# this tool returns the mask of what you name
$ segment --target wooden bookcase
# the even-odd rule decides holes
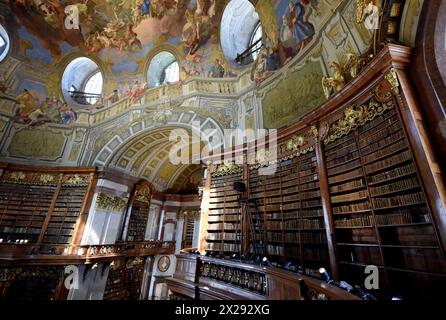
[[[250,169],[250,192],[264,218],[264,222],[266,234],[267,254],[272,261],[277,261],[282,264],[289,262],[300,266],[309,273],[315,273],[316,268],[329,266],[329,259],[323,218],[321,197],[319,189],[319,178],[317,172],[317,162],[315,152],[311,151],[304,155],[280,162],[274,175],[259,176],[258,169]]]
[[[2,242],[23,244],[30,243],[57,244],[69,244],[79,240],[82,225],[88,214],[88,209],[91,199],[91,189],[95,182],[94,175],[94,169],[80,169],[78,174],[75,170],[51,169],[39,169],[27,167],[12,167],[4,170],[0,178],[0,238]]]
[[[238,192],[234,190],[233,183],[237,181],[241,181],[241,173],[240,172],[225,176],[212,178],[210,194],[209,214],[208,218],[207,250],[209,251],[231,253],[236,252],[240,252],[242,240],[241,236],[240,209],[238,198]]]
[[[381,281],[380,288],[383,292],[399,293],[403,291],[415,294],[414,290],[424,287],[429,293],[437,286],[439,278],[443,277],[443,284],[446,279],[446,266],[440,242],[433,223],[433,218],[426,202],[426,198],[406,135],[398,111],[394,108],[341,138],[324,146],[325,156],[335,232],[340,275],[342,279],[352,280],[365,278],[364,269],[366,265],[374,265],[379,268]]]
[[[147,225],[148,219],[150,212],[150,208],[152,193],[151,187],[148,183],[144,183],[136,186],[131,198],[130,202],[131,204],[129,208],[130,214],[128,225],[127,235],[126,240],[130,242],[140,242],[144,241]]]
[[[398,295],[407,298],[438,299],[446,287],[446,223],[444,217],[446,208],[444,179],[433,147],[426,129],[421,108],[416,101],[416,94],[408,80],[405,69],[410,58],[409,50],[401,46],[387,45],[366,68],[364,72],[323,105],[277,133],[277,170],[273,176],[259,176],[258,167],[265,164],[261,162],[249,167],[245,165],[240,175],[248,187],[248,193],[254,199],[264,220],[267,255],[280,265],[290,261],[310,273],[321,266],[330,270],[336,280],[344,280],[364,288],[369,274],[366,267],[376,266],[379,273],[379,291],[372,291],[378,295],[388,298]],[[254,146],[246,145],[236,147],[246,155],[259,152],[256,159],[261,161],[261,152],[267,152],[268,139],[259,139]],[[213,176],[206,182],[212,184],[211,193],[234,177],[230,174]],[[211,198],[211,208],[218,208],[220,216],[230,214],[222,199]],[[222,236],[212,234],[221,232],[219,227],[207,232],[207,236],[220,237],[209,242],[223,243]],[[226,150],[219,154],[217,153],[204,160],[212,162],[226,156],[232,151]],[[217,209],[209,210],[209,227]],[[210,166],[209,170],[226,171],[219,167]]]

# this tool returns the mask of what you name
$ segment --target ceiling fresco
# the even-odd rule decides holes
[[[373,33],[355,21],[357,0],[249,0],[254,6],[262,25],[264,45],[255,62],[243,67],[225,59],[220,38],[221,22],[228,0],[0,0],[0,23],[7,31],[11,43],[7,57],[0,64],[0,158],[45,164],[56,162],[60,165],[94,165],[103,158],[105,166],[115,150],[111,147],[114,140],[124,141],[128,130],[140,113],[151,117],[157,128],[164,129],[167,123],[174,125],[186,121],[186,115],[192,117],[203,115],[203,119],[212,119],[220,129],[233,128],[271,129],[281,127],[319,106],[325,99],[321,85],[323,77],[331,74],[330,63],[340,61],[347,52],[362,53],[369,49]],[[112,165],[123,171],[132,172],[155,183],[159,189],[189,189],[196,185],[199,169],[192,167],[169,167],[166,155],[171,147],[166,141],[158,145],[159,149],[138,150],[136,139],[134,149],[116,158]],[[104,79],[103,94],[106,98],[116,91],[122,102],[125,97],[149,97],[146,101],[130,98],[131,105],[119,110],[120,103],[106,105],[74,106],[64,99],[61,87],[61,78],[67,65],[77,57],[90,57],[100,68]],[[180,64],[180,81],[174,85],[174,92],[180,92],[190,84],[191,96],[176,97],[173,102],[150,100],[158,91],[148,85],[147,72],[151,59],[163,50],[174,54]],[[404,21],[403,36],[407,43],[415,38],[418,17],[422,6],[422,0],[409,0]],[[187,109],[190,114],[180,116],[177,121],[157,121],[158,113],[165,117],[170,108]],[[79,14],[79,29],[67,28],[67,6],[75,6]],[[227,82],[211,78],[230,78]],[[375,0],[376,5],[381,5],[383,0]]]

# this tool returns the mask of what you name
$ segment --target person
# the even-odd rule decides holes
[[[77,116],[73,109],[68,106],[67,103],[64,103],[60,109],[61,110],[59,110],[63,125],[64,124],[69,124],[72,122],[77,120]]]
[[[17,115],[21,120],[25,122],[29,122],[30,121],[29,116],[36,108],[36,100],[32,95],[27,89],[24,89],[22,93],[18,96],[16,98],[19,104],[19,107],[17,111]]]
[[[294,55],[296,51],[297,47],[297,45],[294,39],[292,29],[289,24],[286,15],[282,15],[282,24],[280,30],[280,40],[283,47],[285,53],[287,57]]]
[[[209,74],[208,76],[212,78],[223,78],[225,73],[225,70],[220,60],[220,59],[216,58],[215,63],[210,69]]]
[[[279,51],[272,48],[268,48],[267,50],[266,65],[266,70],[269,71],[273,71],[278,70],[281,66],[281,61]]]
[[[310,22],[304,21],[305,9],[304,5],[299,1],[294,4],[290,0],[289,7],[290,12],[288,19],[288,26],[292,31],[295,42],[296,40],[298,50],[303,49],[306,45],[311,40],[315,33],[314,27]]]
[[[116,88],[112,93],[104,98],[105,101],[110,101],[111,104],[113,104],[119,101],[119,96],[118,91]]]

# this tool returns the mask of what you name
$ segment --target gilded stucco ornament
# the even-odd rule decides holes
[[[136,192],[135,200],[146,203],[150,203],[151,199],[151,192],[149,188],[148,187],[144,187]]]
[[[390,101],[385,103],[380,103],[374,100],[370,100],[368,104],[357,106],[351,106],[347,107],[344,111],[344,117],[333,124],[330,129],[329,135],[324,141],[325,145],[336,140],[349,133],[354,129],[372,120],[376,117],[383,114],[386,111],[394,107],[394,102]]]
[[[122,211],[125,207],[127,203],[127,199],[116,196],[108,195],[103,193],[99,193],[96,202],[96,207],[97,209],[106,210],[110,209],[117,212],[118,211]]]
[[[212,173],[212,176],[215,177],[229,175],[242,172],[241,171],[241,168],[233,162],[229,161],[225,161],[224,163],[219,165],[216,170],[216,171]]]
[[[287,142],[287,149],[290,151],[296,151],[305,144],[305,137],[301,135],[297,135],[295,136]]]

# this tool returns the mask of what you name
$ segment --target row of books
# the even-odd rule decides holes
[[[413,163],[409,163],[409,164],[381,173],[378,174],[373,176],[369,176],[368,178],[368,182],[372,184],[377,183],[384,182],[388,180],[398,178],[398,177],[410,174],[417,172]]]
[[[379,141],[383,141],[387,138],[392,136],[395,132],[402,128],[399,122],[392,122],[386,127],[382,128],[382,127],[378,130],[371,134],[368,132],[365,134],[361,134],[359,141],[359,144],[360,148],[363,148],[373,144]]]
[[[287,220],[283,222],[281,221],[269,221],[268,225],[270,229],[299,229],[303,230],[308,229],[319,229],[324,228],[324,225],[321,219],[302,219],[298,220]]]
[[[0,233],[8,234],[12,233],[21,234],[40,234],[40,228],[36,228],[20,227],[13,227],[5,226],[0,229]]]
[[[375,187],[372,187],[370,190],[372,196],[375,196],[387,193],[406,190],[412,188],[419,187],[418,178],[416,177],[412,177],[412,178],[401,180],[394,183]]]
[[[211,207],[211,210],[209,216],[214,215],[231,214],[236,214],[240,212],[240,209],[238,208],[227,208],[219,209],[221,208],[213,209]]]
[[[282,256],[284,255],[284,248],[281,246],[276,246],[267,244],[267,254],[271,255],[275,255]]]
[[[409,150],[406,150],[406,151],[378,162],[372,163],[365,166],[366,173],[369,174],[388,167],[399,164],[412,159],[412,156]]]
[[[208,230],[213,231],[218,231],[223,229],[226,230],[236,230],[236,223],[228,223],[224,222],[226,223],[213,223],[208,225]]]
[[[343,192],[359,188],[364,187],[365,187],[365,184],[363,179],[361,178],[358,180],[356,180],[342,184],[336,185],[330,187],[330,192],[333,193]]]
[[[341,175],[337,176],[329,177],[328,182],[329,180],[329,184],[334,184],[338,183],[355,178],[361,177],[363,176],[363,172],[362,168],[356,168],[356,169],[346,172]]]
[[[370,144],[366,144],[361,150],[361,153],[364,155],[373,153],[377,151],[377,150],[391,145],[397,141],[398,141],[405,138],[404,133],[401,129],[395,133],[381,139],[375,142]]]
[[[361,166],[361,162],[359,159],[355,159],[357,160],[354,160],[345,164],[332,168],[327,170],[329,176],[337,175],[344,172],[349,171],[353,168],[359,167]]]
[[[368,195],[367,190],[362,190],[360,191],[359,191],[347,194],[343,194],[334,196],[331,197],[331,201],[333,204],[340,203],[344,202],[349,201],[359,200],[367,197]]]
[[[414,223],[414,221],[411,214],[409,213],[396,213],[398,214],[393,214],[379,215],[375,216],[375,220],[378,226],[379,225],[391,225],[406,224],[410,224]],[[429,222],[429,216],[427,215],[423,215],[423,220],[426,220],[423,222]],[[416,221],[419,222],[421,221]]]
[[[336,166],[350,161],[358,158],[359,156],[359,152],[357,151],[352,152],[352,150],[350,150],[350,152],[343,156],[341,156],[330,161],[326,161],[328,162],[326,164],[328,169],[332,168]]]
[[[337,158],[342,157],[352,152],[352,148],[353,149],[357,150],[356,144],[354,140],[353,140],[349,142],[350,144],[341,148],[337,148],[335,149],[325,156],[325,160],[327,163]]]
[[[370,205],[368,200],[365,200],[367,201],[347,205],[339,206],[333,206],[332,210],[334,214],[351,213],[357,212],[360,211],[371,210]]]
[[[381,127],[384,125],[393,123],[398,120],[398,117],[394,108],[381,115],[377,117],[372,121],[366,123],[358,128],[357,131],[360,133],[364,133],[372,128],[379,127],[377,126]]]
[[[367,163],[373,162],[379,159],[387,157],[392,154],[396,151],[401,150],[407,147],[405,140],[401,140],[389,146],[363,157],[364,162]]]
[[[373,217],[369,215],[364,215],[364,216],[356,218],[348,219],[342,219],[336,220],[334,221],[335,227],[340,227],[338,228],[347,227],[366,227],[373,226]]]
[[[411,194],[394,196],[395,197],[383,198],[373,198],[372,200],[375,208],[378,209],[400,206],[420,204],[424,202],[424,198],[422,194],[422,193],[419,192]]]

